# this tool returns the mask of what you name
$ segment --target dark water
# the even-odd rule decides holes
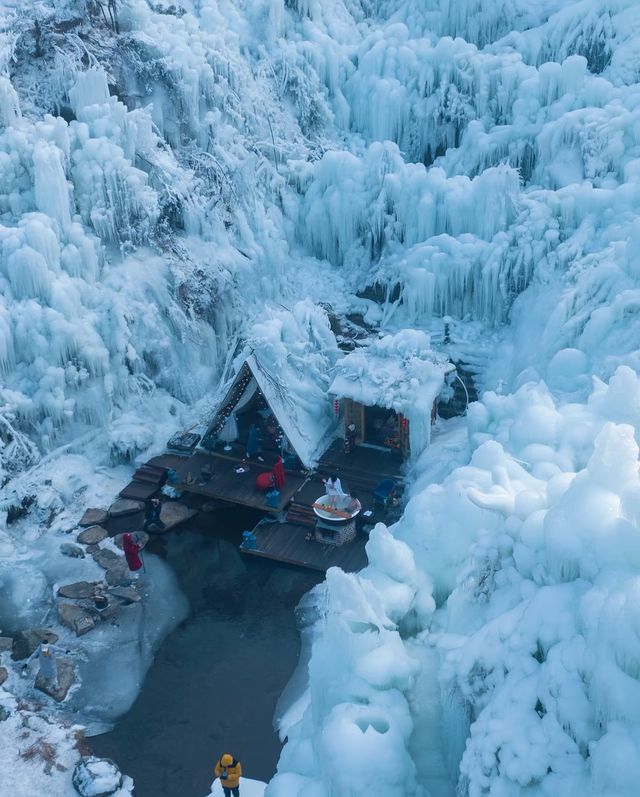
[[[208,794],[217,757],[228,751],[240,758],[246,776],[267,781],[274,773],[281,746],[272,724],[276,703],[299,659],[300,643],[293,611],[301,596],[319,580],[316,575],[239,555],[237,547],[242,529],[249,526],[249,518],[243,518],[237,509],[209,521],[225,528],[224,536],[202,528],[183,532],[173,532],[152,543],[152,549],[164,556],[174,569],[191,605],[191,615],[163,642],[137,700],[113,731],[89,740],[95,755],[111,758],[136,781],[136,797],[203,797]]]

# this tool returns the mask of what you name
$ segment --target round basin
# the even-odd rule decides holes
[[[329,496],[325,494],[319,497],[314,503],[313,509],[315,514],[325,522],[343,523],[350,520],[356,516],[360,510],[356,510],[350,513],[347,512],[346,507],[350,501],[350,496],[338,496],[335,509],[342,514],[336,514],[330,509],[329,500]]]

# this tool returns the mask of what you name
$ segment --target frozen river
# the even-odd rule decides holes
[[[153,551],[162,554],[174,569],[191,606],[190,615],[164,641],[148,673],[138,700],[112,731],[89,740],[96,755],[110,757],[136,781],[136,797],[202,797],[208,794],[216,758],[227,750],[240,758],[247,776],[267,781],[274,773],[281,746],[272,722],[276,704],[299,659],[300,644],[293,611],[301,596],[319,580],[318,576],[241,556],[236,548],[246,521],[239,509],[207,516],[228,530],[224,536],[198,529],[172,533],[151,542]]]

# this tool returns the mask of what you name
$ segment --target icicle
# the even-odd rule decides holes
[[[56,146],[45,142],[38,142],[34,147],[33,156],[35,171],[35,198],[38,209],[55,219],[60,225],[61,229],[65,229],[70,223],[69,189],[64,172],[62,154]]]
[[[21,114],[18,96],[10,81],[7,77],[0,76],[0,125],[7,127],[14,125],[20,120]]]
[[[45,260],[41,254],[28,246],[23,246],[13,253],[7,258],[6,271],[14,295],[17,299],[30,298],[38,298],[47,303],[49,298],[51,286],[51,277]]]
[[[110,97],[106,73],[102,68],[97,67],[93,67],[83,72],[78,74],[75,85],[69,91],[69,96],[75,115],[79,120],[83,115],[83,111],[93,105],[101,105],[109,102]]]

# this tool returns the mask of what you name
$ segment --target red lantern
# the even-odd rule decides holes
[[[339,400],[335,399],[333,403],[334,416],[337,418],[339,415]]]
[[[406,432],[408,425],[408,421],[406,417],[402,415],[401,418],[401,422],[402,430]]]

